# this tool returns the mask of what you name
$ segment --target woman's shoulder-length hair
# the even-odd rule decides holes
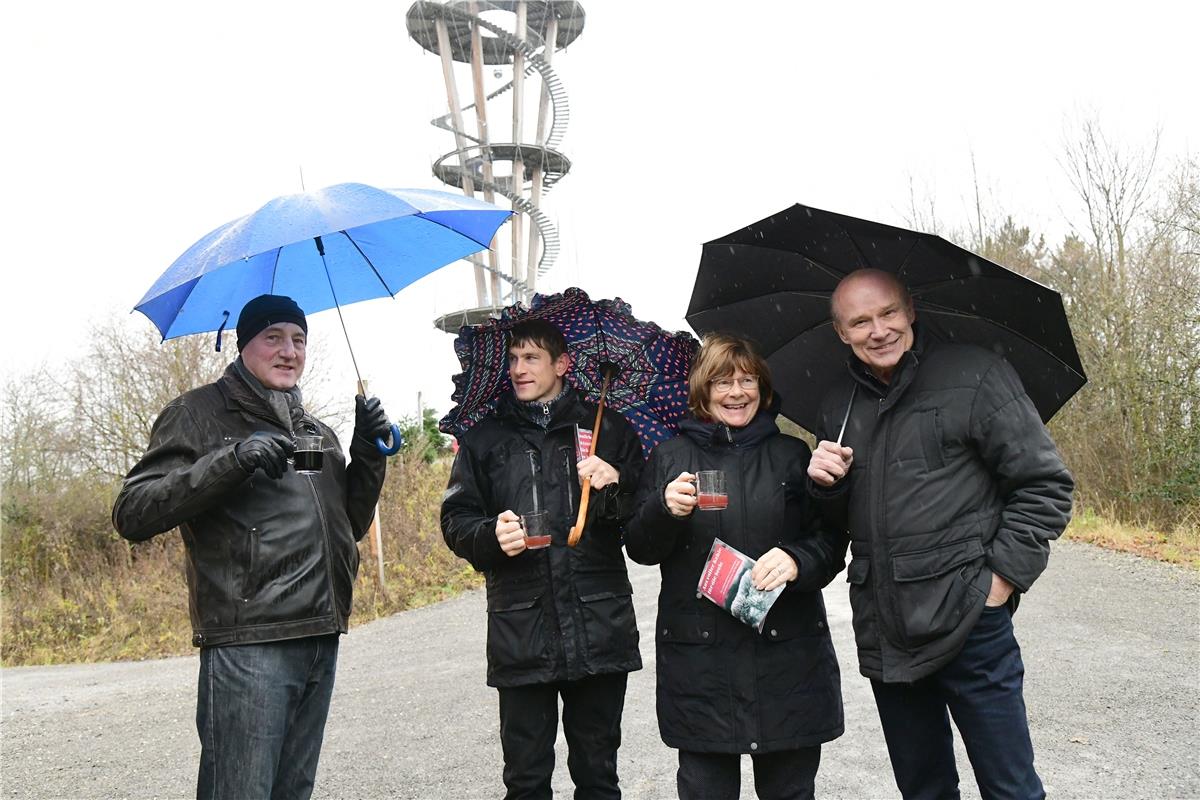
[[[773,390],[769,368],[750,340],[734,334],[718,332],[705,335],[690,370],[689,377],[688,406],[691,413],[699,419],[710,420],[714,418],[708,407],[711,383],[715,380],[732,375],[738,370],[758,378],[761,407],[769,406],[773,398]]]

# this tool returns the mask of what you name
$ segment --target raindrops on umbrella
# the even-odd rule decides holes
[[[782,414],[810,430],[818,423],[820,399],[825,388],[844,377],[849,351],[832,329],[828,300],[841,277],[867,266],[891,272],[911,290],[920,336],[980,346],[1003,354],[1016,370],[1044,421],[1049,419],[1086,381],[1059,293],[935,235],[900,228],[797,204],[705,244],[686,318],[695,331],[736,330],[754,339],[772,370],[773,382],[783,399]]]

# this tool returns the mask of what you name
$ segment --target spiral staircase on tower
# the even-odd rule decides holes
[[[495,247],[487,256],[475,255],[477,306],[441,316],[434,324],[455,333],[461,325],[478,323],[511,302],[530,300],[540,278],[546,276],[559,256],[561,245],[556,225],[540,206],[545,195],[568,173],[571,163],[559,149],[570,117],[567,93],[552,66],[553,54],[573,42],[582,30],[585,17],[581,4],[572,0],[453,0],[444,2],[417,0],[406,14],[407,33],[424,49],[441,57],[450,112],[432,120],[432,124],[454,135],[456,147],[433,162],[433,174],[444,183],[491,202],[506,197],[514,211],[508,263],[501,266]],[[498,142],[489,132],[489,109],[500,105],[494,101],[505,96],[511,97],[511,140]],[[541,80],[538,119],[531,142],[526,140],[523,113],[526,78]],[[461,104],[453,68],[454,62],[471,64],[474,103]],[[510,80],[486,94],[482,91],[484,67],[509,66],[512,70]],[[497,23],[510,16],[512,31]],[[475,126],[468,126],[467,118],[474,117]]]

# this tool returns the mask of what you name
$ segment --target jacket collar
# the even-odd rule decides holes
[[[776,422],[781,406],[781,400],[779,392],[775,392],[769,407],[760,407],[754,418],[743,428],[732,428],[720,422],[700,420],[690,413],[680,421],[680,432],[702,447],[754,447],[780,432]]]
[[[549,424],[543,428],[532,419],[529,404],[519,401],[511,390],[501,396],[497,404],[497,416],[520,427],[526,426],[548,430],[567,424],[574,424],[583,411],[582,404],[583,400],[577,390],[569,384],[564,383],[564,391],[556,398],[545,405],[551,414]]]
[[[272,422],[291,433],[306,416],[301,404],[299,390],[293,389],[294,394],[269,390],[260,383],[256,386],[251,384],[250,380],[258,381],[244,366],[239,367],[240,357],[228,365],[224,373],[217,383],[225,395],[227,407]],[[278,395],[278,403],[272,403],[266,399],[271,395]],[[290,395],[293,402],[288,403]]]

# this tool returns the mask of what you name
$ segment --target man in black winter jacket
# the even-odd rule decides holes
[[[617,413],[605,410],[595,455],[577,460],[576,429],[591,430],[597,410],[563,381],[570,362],[562,332],[543,320],[527,320],[514,325],[508,347],[509,374],[514,390],[502,397],[496,413],[480,421],[462,437],[440,514],[447,546],[486,576],[488,612],[487,648],[488,684],[498,688],[501,739],[505,763],[503,776],[508,798],[550,798],[560,695],[563,703],[563,728],[569,749],[568,766],[579,798],[620,798],[616,765],[627,673],[641,667],[632,597],[621,542],[621,525],[630,515],[642,464],[641,445],[631,426]],[[526,547],[520,516],[536,510],[546,513],[552,544],[535,550]],[[575,547],[567,546],[568,531],[575,523],[585,477],[592,486],[584,533]]]
[[[390,428],[378,399],[358,398],[349,466],[333,431],[304,411],[297,383],[306,365],[307,322],[292,298],[264,294],[248,302],[237,320],[239,357],[218,381],[187,392],[170,403],[155,421],[148,451],[129,473],[113,508],[114,526],[125,539],[141,541],[178,527],[184,539],[193,643],[201,649],[197,725],[201,746],[197,798],[308,798],[312,791],[335,674],[339,634],[346,633],[358,558],[357,543],[371,522],[384,477],[385,461],[373,442]],[[322,435],[323,468],[307,475],[288,468],[296,435]]]
[[[949,715],[959,728],[983,798],[1041,798],[1045,795],[1034,765],[1022,688],[1024,670],[1011,619],[1020,594],[1026,592],[1048,563],[1049,542],[1059,536],[1069,520],[1073,481],[1013,368],[984,348],[935,341],[917,328],[910,294],[893,274],[869,269],[853,272],[838,285],[831,301],[835,330],[852,351],[847,379],[826,391],[817,446],[809,465],[810,491],[840,511],[851,538],[852,560],[847,570],[860,670],[870,678],[898,786],[905,798],[958,798],[958,784]],[[841,446],[827,439],[836,438],[846,419]]]

